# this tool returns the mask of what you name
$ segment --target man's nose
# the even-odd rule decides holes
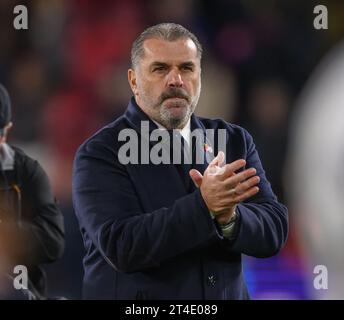
[[[167,85],[170,87],[182,87],[183,85],[183,81],[180,72],[177,70],[173,69],[168,73],[167,80]]]

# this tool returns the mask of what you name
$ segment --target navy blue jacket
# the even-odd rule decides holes
[[[238,205],[237,210],[238,219],[235,239],[231,241],[224,238],[218,225],[211,217],[199,190],[195,188],[187,188],[180,174],[176,165],[131,164],[127,165],[121,164],[118,158],[118,151],[123,142],[118,141],[119,130],[127,128],[132,128],[139,132],[142,120],[150,121],[150,130],[156,129],[156,125],[141,110],[132,98],[125,114],[102,129],[81,145],[76,155],[73,172],[73,202],[85,245],[83,294],[85,299],[245,299],[249,298],[242,271],[242,254],[263,258],[277,254],[286,241],[288,229],[287,208],[278,202],[267,180],[252,138],[247,131],[240,127],[221,120],[204,119],[191,115],[191,129],[227,129],[227,147],[226,162],[229,163],[240,158],[246,159],[247,163],[246,167],[255,167],[261,179],[259,184],[260,190],[258,194],[247,201]],[[206,164],[196,167],[203,173],[207,166]]]

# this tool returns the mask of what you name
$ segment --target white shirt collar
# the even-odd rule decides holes
[[[189,119],[185,126],[181,129],[174,129],[176,130],[180,131],[179,132],[185,140],[189,146],[190,144],[191,128],[190,121],[190,117]],[[152,119],[151,120],[157,125],[158,129],[166,130],[166,128],[159,123]]]

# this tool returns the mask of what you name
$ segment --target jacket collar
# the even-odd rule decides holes
[[[158,126],[151,120],[147,114],[142,111],[142,110],[137,104],[133,96],[129,102],[128,107],[125,113],[125,117],[129,123],[131,127],[133,127],[140,135],[141,129],[141,121],[149,121],[149,135],[153,130],[158,129]],[[206,130],[203,124],[198,117],[193,114],[192,113],[190,121],[190,128],[191,132],[196,129],[202,129],[204,137],[204,141],[208,144],[210,144],[206,137]],[[206,158],[206,153],[204,153],[204,164],[194,164],[194,168],[198,169],[202,174],[207,167],[209,163]],[[192,145],[194,153],[196,147],[199,148],[205,148],[205,144],[203,143],[196,146],[196,144]],[[150,145],[153,145],[157,143],[157,142],[150,142]],[[214,150],[214,146],[211,146],[213,150]],[[214,157],[214,154],[211,155]]]
[[[131,126],[139,132],[140,132],[141,126],[141,122],[144,121],[148,121],[149,123],[149,132],[150,132],[154,130],[159,128],[157,126],[149,117],[137,104],[134,97],[132,97],[129,102],[128,107],[125,113],[125,117],[129,122]]]

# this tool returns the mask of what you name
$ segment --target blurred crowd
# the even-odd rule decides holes
[[[290,131],[290,119],[297,111],[295,102],[312,71],[327,51],[340,40],[344,32],[340,13],[344,11],[344,4],[338,1],[326,1],[331,18],[328,30],[315,30],[313,26],[315,1],[291,1],[180,0],[123,1],[111,0],[48,0],[20,1],[4,0],[0,3],[0,80],[8,89],[12,98],[14,126],[10,141],[24,148],[29,154],[40,161],[48,173],[66,220],[66,251],[62,260],[47,268],[52,295],[62,295],[68,298],[80,298],[83,248],[82,242],[72,207],[71,196],[71,174],[73,157],[78,146],[94,132],[123,113],[131,95],[127,80],[127,70],[130,64],[130,47],[132,42],[147,26],[161,22],[173,22],[181,24],[196,34],[204,47],[204,58],[202,64],[202,93],[197,112],[201,116],[221,118],[245,127],[252,133],[265,168],[274,190],[282,201],[286,200],[285,177],[289,175],[285,165],[288,150]],[[26,5],[29,13],[29,30],[15,30],[13,26],[13,9],[16,4]],[[293,233],[293,217],[296,213],[291,210],[291,231],[287,246],[282,254],[297,259],[299,254],[298,245]],[[248,261],[248,266],[254,269],[253,262]]]

